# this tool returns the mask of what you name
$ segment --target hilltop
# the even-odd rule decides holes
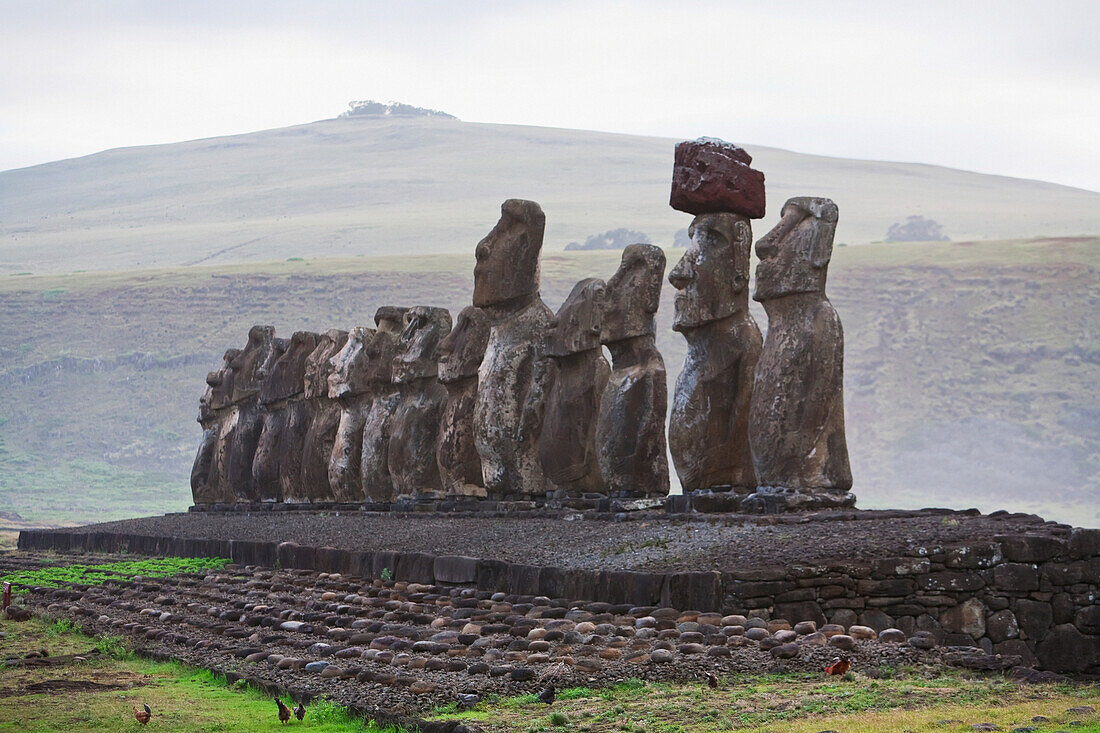
[[[667,206],[674,140],[585,131],[465,122],[437,115],[405,116],[399,113],[364,114],[248,134],[161,145],[127,148],[0,173],[0,274],[112,270],[221,264],[316,257],[469,252],[499,214],[499,203],[510,196],[539,200],[547,214],[547,253],[599,233],[624,228],[646,233],[657,244],[668,246],[691,219]],[[753,226],[759,236],[776,222],[782,202],[795,194],[833,197],[841,208],[837,243],[856,244],[884,240],[890,227],[919,215],[935,221],[952,241],[1086,235],[1100,233],[1100,194],[1042,182],[983,175],[927,165],[828,158],[742,143],[768,178],[768,216]]]

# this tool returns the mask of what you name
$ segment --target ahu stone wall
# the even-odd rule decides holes
[[[1055,671],[1100,674],[1100,530],[1076,528],[1065,538],[1037,535],[996,536],[991,540],[940,547],[914,546],[907,555],[864,562],[833,561],[828,563],[746,567],[737,571],[641,572],[525,565],[490,559],[425,553],[371,552],[284,543],[145,536],[118,533],[63,530],[26,530],[19,535],[19,549],[229,557],[238,563],[343,573],[364,577],[381,577],[385,569],[394,579],[420,583],[461,584],[524,596],[673,608],[780,619],[867,626],[878,631],[894,626],[910,637],[924,631],[941,646],[980,646],[988,653],[1021,656],[1025,664]]]

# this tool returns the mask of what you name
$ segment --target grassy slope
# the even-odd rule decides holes
[[[548,214],[547,251],[556,251],[591,234],[620,227],[643,231],[657,243],[668,243],[691,219],[667,207],[673,140],[550,128],[466,123],[450,120],[375,120],[363,118],[325,121],[244,135],[108,151],[91,156],[0,173],[0,273],[125,269],[308,257],[468,251],[497,217],[500,202],[510,196],[538,200]],[[749,145],[756,166],[768,175],[769,216],[756,227],[762,233],[777,220],[781,203],[792,195],[829,195],[841,206],[838,242],[861,243],[883,239],[889,225],[915,213],[937,219],[954,240],[1090,234],[1100,231],[1100,194],[1041,182],[983,175],[925,165],[826,158]]]
[[[1100,378],[1100,351],[1095,318],[1099,292],[1100,239],[1052,239],[974,243],[874,245],[836,248],[829,292],[845,324],[848,433],[857,493],[863,506],[941,506],[1021,509],[1079,525],[1100,526],[1100,410],[1095,397]],[[204,377],[226,347],[242,345],[249,324],[272,323],[279,333],[369,323],[378,305],[427,303],[457,309],[470,301],[473,257],[463,255],[329,259],[106,273],[0,277],[0,509],[14,511],[38,522],[82,521],[153,514],[188,506],[187,476],[199,433],[194,416]],[[578,278],[613,274],[618,252],[558,253],[543,257],[544,299],[555,308]],[[672,288],[666,287],[657,327],[672,383],[683,357],[684,340],[670,330]]]
[[[626,731],[633,733],[698,733],[736,729],[797,731],[968,730],[977,722],[994,722],[1004,730],[1027,723],[1044,732],[1057,730],[1070,721],[1085,722],[1077,731],[1100,731],[1096,713],[1068,712],[1071,708],[1100,705],[1100,690],[1094,685],[1029,685],[993,678],[973,678],[941,670],[874,670],[875,680],[858,672],[843,681],[808,675],[764,674],[722,680],[721,688],[713,691],[701,684],[663,684],[626,681],[604,689],[574,688],[562,691],[551,711],[530,695],[484,701],[462,716],[493,732],[570,730],[595,732]],[[304,722],[281,726],[270,698],[240,684],[227,688],[224,678],[176,664],[155,663],[129,656],[116,642],[83,637],[63,621],[53,625],[37,619],[23,624],[1,621],[0,657],[17,656],[45,647],[54,656],[84,653],[97,646],[115,653],[103,659],[41,669],[0,668],[0,731],[64,731],[139,730],[131,709],[149,703],[155,715],[147,730],[194,731],[275,731],[290,728],[317,731],[379,731],[375,726],[348,719],[343,709],[323,702],[310,705]],[[86,681],[120,688],[111,690],[9,695],[31,684],[60,679],[71,684]],[[454,708],[438,711],[438,718],[456,718]],[[1032,724],[1035,715],[1044,715],[1050,723]]]

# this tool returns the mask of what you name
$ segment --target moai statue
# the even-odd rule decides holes
[[[271,378],[276,364],[285,355],[290,343],[288,339],[276,338],[272,342],[272,348],[261,370],[261,386],[256,398],[259,409],[260,432],[252,462],[252,489],[255,501],[266,502],[279,502],[279,477],[278,444],[285,425],[285,401],[273,398],[271,386],[272,382]]]
[[[743,503],[747,511],[768,512],[802,508],[851,506],[855,503],[844,429],[843,383],[843,332],[840,320],[824,292],[838,214],[837,206],[827,198],[798,197],[786,201],[778,224],[755,245],[758,258],[754,299],[762,303],[769,317],[768,335],[756,371],[750,418],[752,450],[760,489]]]
[[[346,331],[331,329],[320,336],[317,346],[307,359],[304,377],[303,393],[309,412],[310,423],[303,442],[301,463],[300,496],[286,496],[287,501],[329,502],[335,500],[329,481],[328,470],[342,411],[339,402],[329,397],[328,381],[333,369],[332,358],[343,349],[350,335]]]
[[[485,355],[479,370],[479,383],[474,415],[475,443],[482,462],[484,482],[490,497],[545,495],[546,481],[539,458],[538,443],[544,405],[547,371],[541,344],[554,316],[539,295],[539,259],[546,219],[538,203],[510,198],[502,204],[500,221],[476,247],[473,305],[482,308],[490,318],[491,329]]]
[[[262,501],[302,501],[301,478],[301,465],[303,444],[310,422],[309,408],[303,397],[306,361],[317,345],[318,335],[307,331],[294,332],[285,350],[272,367],[265,380],[259,395],[260,404],[268,410],[253,464],[253,480]]]
[[[752,242],[750,219],[764,216],[764,175],[748,167],[752,157],[739,147],[712,138],[677,144],[671,202],[673,207],[696,216],[688,230],[693,242],[668,277],[677,291],[673,329],[683,334],[689,345],[684,367],[676,383],[669,428],[669,447],[684,492],[728,492],[733,498],[753,491],[757,486],[748,439],[748,417],[754,370],[762,345],[762,336],[748,309],[749,258]]]
[[[393,380],[393,362],[404,326],[405,308],[383,305],[375,314],[377,329],[366,348],[368,364],[366,378],[370,385],[372,397],[369,410],[364,421],[362,443],[361,480],[367,501],[382,503],[393,501],[393,484],[389,472],[388,454],[392,421],[395,413],[401,402],[401,392]]]
[[[447,309],[418,306],[409,309],[405,314],[405,324],[393,362],[393,382],[398,385],[401,402],[392,419],[387,459],[395,500],[438,499],[444,495],[437,460],[437,446],[442,414],[447,398],[447,390],[438,380],[438,346],[451,329],[451,317]]]
[[[648,244],[633,244],[624,249],[619,269],[607,283],[600,338],[612,355],[612,371],[600,402],[596,436],[597,451],[603,480],[611,496],[666,497],[670,488],[665,429],[667,402],[666,368],[655,342],[655,314],[658,309],[666,262],[665,255],[659,247]]]
[[[481,461],[474,443],[474,426],[473,417],[478,385],[478,369],[483,359],[490,329],[488,318],[484,311],[474,306],[467,306],[458,314],[454,328],[439,345],[438,376],[447,391],[447,399],[440,422],[437,459],[444,495],[450,497],[486,497]]]
[[[589,278],[577,283],[558,311],[547,336],[546,351],[549,361],[549,385],[539,447],[543,471],[550,485],[568,496],[579,496],[585,493],[602,492],[604,488],[596,446],[596,430],[601,398],[609,379],[610,368],[602,352],[600,336],[605,284],[601,279]]]
[[[365,500],[361,478],[361,462],[364,424],[372,399],[368,374],[370,366],[368,346],[375,336],[374,329],[358,326],[351,329],[343,346],[331,359],[328,380],[328,396],[340,405],[340,415],[328,464],[328,481],[332,500],[339,502],[360,502]]]
[[[263,366],[268,363],[275,347],[274,328],[270,326],[255,326],[250,329],[247,344],[231,363],[233,375],[230,399],[232,413],[226,421],[220,436],[215,459],[219,480],[232,494],[237,502],[253,502],[259,500],[252,483],[252,465],[257,445],[263,425],[261,409],[257,398],[264,375]]]
[[[240,349],[229,349],[224,354],[222,367],[217,371],[208,373],[206,380],[208,388],[200,400],[198,420],[203,429],[203,434],[191,474],[191,486],[195,505],[234,502],[233,494],[219,480],[215,459],[220,435],[230,415],[230,397],[232,389],[233,376],[231,364],[240,354]]]

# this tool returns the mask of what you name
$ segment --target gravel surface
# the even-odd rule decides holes
[[[919,512],[860,511],[772,517],[749,517],[742,515],[693,515],[688,518],[654,514],[619,522],[612,517],[584,518],[579,514],[548,518],[450,516],[443,514],[402,514],[287,512],[177,514],[112,522],[62,530],[68,532],[112,532],[139,535],[291,542],[306,546],[326,546],[361,551],[421,552],[438,555],[461,555],[526,564],[582,569],[668,571],[729,570],[755,566],[842,560],[864,560],[912,554],[915,549],[1024,533],[1066,535],[1069,528],[1029,515],[923,510]]]

